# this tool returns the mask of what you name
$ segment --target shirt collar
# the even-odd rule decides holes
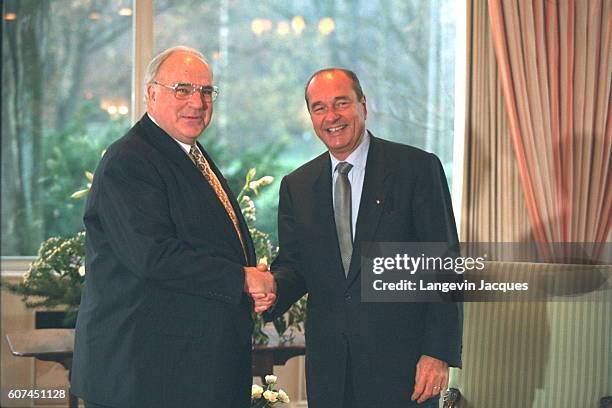
[[[187,144],[180,141],[172,137],[171,137],[185,152],[185,153],[189,154],[190,150],[192,147],[192,145]],[[149,113],[146,113],[149,118],[154,124],[161,128],[153,116],[149,115]]]
[[[355,170],[363,170],[365,169],[370,142],[370,136],[368,131],[365,131],[363,138],[359,145],[346,159],[341,161],[347,162],[351,164]],[[342,162],[329,153],[331,159],[331,163],[332,175],[336,168],[337,164]]]

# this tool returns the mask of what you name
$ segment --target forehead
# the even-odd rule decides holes
[[[181,81],[198,83],[209,82],[212,80],[212,72],[206,63],[196,55],[185,52],[176,52],[169,56],[162,64],[158,72],[157,79],[175,82]]]
[[[331,71],[321,73],[313,78],[308,85],[307,93],[311,104],[320,100],[334,99],[335,98],[345,96],[356,98],[356,94],[353,88],[352,80],[341,71]]]

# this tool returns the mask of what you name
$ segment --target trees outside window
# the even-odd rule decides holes
[[[94,168],[104,148],[128,128],[129,101],[131,90],[131,36],[132,20],[127,11],[131,9],[131,1],[80,0],[4,0],[3,4],[2,38],[2,255],[33,255],[45,238],[55,235],[70,235],[79,230],[82,223],[83,202],[70,199],[70,194],[84,184],[83,171]]]

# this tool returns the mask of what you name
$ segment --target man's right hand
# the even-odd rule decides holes
[[[254,311],[257,313],[262,313],[272,306],[276,300],[276,283],[273,276],[268,270],[267,264],[260,264],[255,267],[245,267],[245,284],[244,291],[250,294],[254,302]]]

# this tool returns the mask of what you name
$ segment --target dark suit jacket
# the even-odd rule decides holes
[[[230,197],[248,247],[247,261],[230,219],[211,187],[179,145],[145,115],[125,136],[110,146],[97,168],[85,211],[86,241],[86,279],[77,321],[71,391],[89,402],[116,407],[228,407],[243,408],[249,405],[251,377],[251,303],[243,293],[244,278],[243,265],[253,265],[255,257],[250,236],[236,201],[218,170],[211,164]]]
[[[460,366],[462,322],[462,307],[455,303],[360,303],[360,245],[364,242],[458,242],[448,189],[442,167],[436,156],[412,147],[371,137],[355,237],[353,256],[347,279],[342,267],[333,213],[331,161],[326,152],[282,179],[279,208],[279,255],[272,266],[278,286],[278,301],[268,319],[283,313],[300,297],[308,293],[307,321],[305,326],[307,347],[306,357],[308,402],[310,408],[337,408],[342,406],[347,357],[349,356],[356,398],[363,407],[409,407],[414,384],[416,362],[424,354],[449,362],[450,366]]]

